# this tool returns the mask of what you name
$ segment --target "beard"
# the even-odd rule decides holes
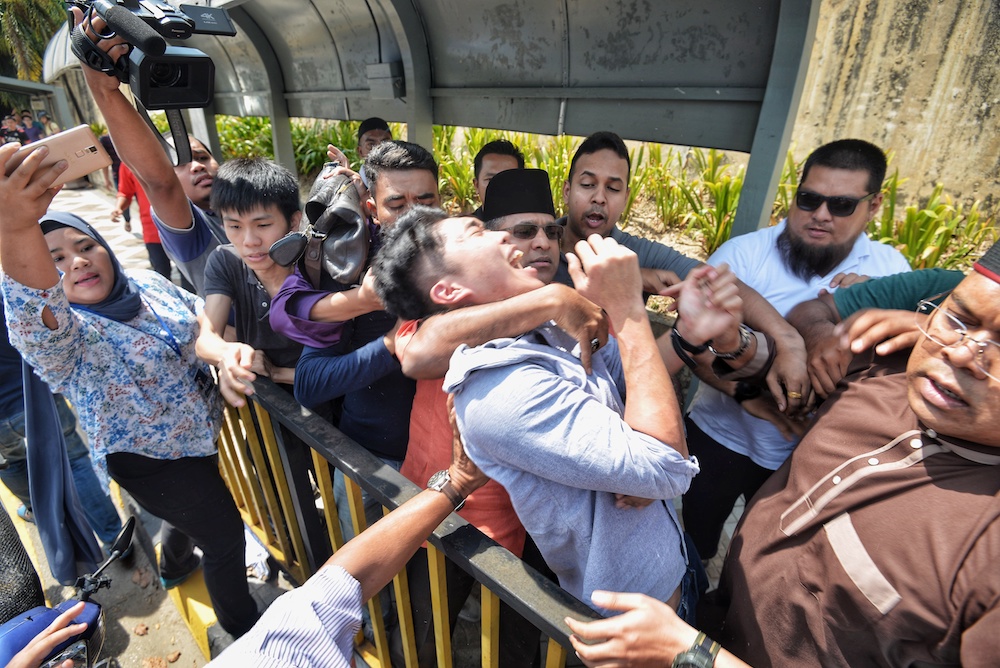
[[[814,277],[820,277],[828,274],[847,257],[854,245],[856,240],[852,240],[838,245],[827,245],[817,246],[806,243],[801,238],[790,233],[790,229],[787,225],[777,240],[777,246],[788,269],[795,275],[807,282]]]

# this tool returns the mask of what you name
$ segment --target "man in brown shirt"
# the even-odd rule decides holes
[[[843,382],[793,455],[755,496],[730,547],[719,593],[728,610],[719,639],[734,654],[755,666],[828,666],[995,665],[1000,652],[1000,340],[1000,245],[992,247],[940,307],[917,317],[921,333],[903,373],[901,358],[884,358]],[[584,640],[605,642],[576,647],[589,666],[652,644],[654,629],[665,663],[690,644],[696,632],[642,599],[621,596],[622,617],[572,627]],[[731,657],[722,654],[717,665],[731,665]],[[637,624],[656,617],[658,624]]]

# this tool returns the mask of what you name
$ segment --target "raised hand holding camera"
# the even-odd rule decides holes
[[[75,0],[66,4],[82,12],[82,20],[77,20],[71,37],[73,53],[91,68],[115,76],[122,82],[128,82],[140,103],[147,109],[173,109],[206,107],[214,96],[214,65],[209,57],[197,49],[167,45],[165,39],[185,39],[194,34],[236,35],[236,31],[224,9],[182,5],[179,10],[160,0],[146,0],[141,4],[136,0]],[[119,53],[113,50],[117,44],[125,43],[127,50]],[[110,48],[102,48],[102,40],[110,40]]]

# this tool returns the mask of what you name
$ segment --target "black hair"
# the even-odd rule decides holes
[[[360,143],[363,135],[372,130],[383,130],[391,133],[391,130],[388,124],[384,119],[377,117],[371,117],[362,121],[358,127],[357,136],[358,143]]]
[[[196,136],[188,134],[189,141],[196,141],[200,143],[208,153],[214,157],[210,145]],[[174,139],[172,134],[168,131],[160,134],[173,148],[174,144]]]
[[[439,174],[438,165],[431,153],[418,144],[400,140],[386,140],[371,150],[366,159],[363,167],[369,183],[369,189],[374,197],[377,186],[377,182],[382,171],[425,170],[431,172],[436,182]]]
[[[517,160],[518,168],[523,169],[525,166],[525,159],[523,154],[518,147],[508,140],[504,139],[498,139],[485,144],[476,155],[474,159],[474,179],[478,180],[482,167],[483,160],[485,155],[504,155],[513,157]]]
[[[607,131],[599,131],[586,138],[581,144],[572,158],[567,180],[572,181],[573,176],[578,159],[582,156],[592,154],[605,149],[614,151],[619,157],[626,160],[628,167],[628,179],[630,179],[631,161],[627,148],[620,136],[613,132]]]
[[[383,244],[378,252],[373,265],[375,290],[388,312],[398,317],[410,320],[422,318],[444,309],[441,305],[434,303],[430,297],[430,289],[439,278],[450,271],[443,255],[444,242],[437,230],[438,223],[450,217],[440,209],[422,206],[415,206],[402,215],[389,229],[383,232]]]
[[[212,210],[222,213],[229,211],[244,214],[260,206],[275,205],[289,223],[296,212],[300,211],[299,186],[296,177],[286,168],[273,161],[262,158],[234,158],[221,165],[212,186],[210,198],[210,206]]]
[[[805,181],[812,166],[816,165],[833,169],[867,172],[869,176],[867,187],[868,193],[877,192],[881,190],[887,167],[887,162],[884,152],[874,144],[860,139],[843,139],[828,143],[814,150],[807,158],[802,169],[799,186]]]

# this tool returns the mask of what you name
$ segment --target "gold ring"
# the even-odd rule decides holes
[[[787,398],[792,399],[800,399],[802,398],[802,394],[798,392],[794,391],[787,391],[786,394]]]

